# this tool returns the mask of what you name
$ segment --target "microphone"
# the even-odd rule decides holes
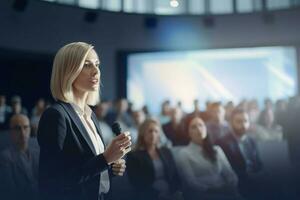
[[[121,134],[122,132],[120,125],[117,121],[112,124],[112,129],[113,133],[117,136]]]

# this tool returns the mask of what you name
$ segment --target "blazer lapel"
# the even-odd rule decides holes
[[[88,134],[88,133],[79,117],[75,110],[73,108],[71,104],[62,102],[59,102],[68,114],[73,121],[76,126],[83,137],[88,144],[88,145],[94,154],[95,156],[96,154],[96,150],[95,150],[91,140]]]

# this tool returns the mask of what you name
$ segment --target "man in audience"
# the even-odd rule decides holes
[[[216,142],[223,150],[229,161],[232,167],[238,176],[239,178],[239,184],[240,192],[247,197],[256,197],[257,193],[257,185],[252,181],[252,177],[262,169],[262,165],[259,157],[257,147],[255,141],[246,134],[249,129],[250,125],[249,114],[244,110],[239,108],[232,111],[231,121],[231,125],[232,131],[224,136],[218,139]]]
[[[225,120],[225,110],[221,103],[217,102],[216,103],[212,103],[210,106],[210,120],[206,123],[207,131],[209,135],[212,142],[213,143],[215,143],[216,140],[228,133],[230,129],[228,124]]]
[[[38,171],[38,160],[39,152],[30,148],[29,149],[30,128],[30,123],[28,117],[22,114],[16,114],[11,117],[10,124],[10,130],[12,145],[8,148],[0,152],[0,195],[1,199],[20,200],[33,200],[37,199],[38,193],[37,189]]]
[[[166,124],[163,125],[163,131],[168,139],[170,140],[173,146],[187,145],[189,142],[189,136],[184,130],[184,125],[183,123],[181,110],[176,107],[171,109],[171,121]]]

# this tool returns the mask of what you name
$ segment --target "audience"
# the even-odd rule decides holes
[[[35,137],[36,137],[38,125],[40,118],[42,114],[46,108],[46,103],[44,99],[42,98],[40,98],[36,103],[36,104],[32,110],[30,121],[32,130],[32,136]]]
[[[212,103],[210,106],[210,116],[211,116],[210,120],[206,123],[207,131],[212,142],[213,143],[215,143],[215,141],[229,132],[229,126],[225,119],[225,110],[221,104],[222,103]]]
[[[34,149],[29,148],[30,128],[30,123],[28,117],[22,114],[14,114],[10,120],[10,130],[12,142],[11,146],[0,153],[0,189],[1,199],[19,200],[20,199],[29,200],[33,200],[37,199],[38,195],[37,181],[38,179],[38,159],[39,153]]]
[[[207,102],[205,111],[200,110],[199,101],[195,99],[193,112],[187,115],[180,101],[172,107],[169,100],[163,102],[159,119],[163,124],[162,129],[159,122],[153,119],[146,105],[140,110],[135,108],[132,103],[129,107],[127,99],[120,99],[113,105],[108,101],[103,101],[94,107],[102,132],[105,144],[109,143],[114,136],[110,126],[116,120],[120,122],[122,129],[130,131],[135,148],[133,152],[128,155],[127,170],[124,177],[116,180],[115,184],[121,189],[122,193],[131,190],[127,195],[120,195],[112,200],[120,200],[120,196],[132,199],[230,199],[240,198],[239,194],[248,199],[282,199],[282,195],[289,199],[297,199],[300,176],[298,171],[300,154],[299,147],[300,141],[298,132],[299,128],[298,118],[300,103],[299,97],[291,97],[288,102],[284,99],[278,100],[273,109],[273,102],[269,99],[265,100],[263,110],[259,109],[257,100],[243,100],[236,106],[231,100],[223,107],[221,102]],[[36,188],[39,147],[35,139],[35,130],[38,125],[40,117],[46,106],[44,100],[40,98],[32,110],[30,118],[30,129],[26,108],[22,106],[21,96],[12,96],[12,108],[6,104],[6,96],[2,94],[0,98],[0,199],[36,199],[38,192]],[[271,143],[282,145],[288,143],[287,155],[290,159],[292,168],[286,169],[289,178],[267,177],[266,165],[266,155],[276,157],[280,155],[260,154],[266,145],[272,148]],[[28,133],[32,130],[32,138]],[[220,148],[211,144],[219,144]],[[180,179],[176,170],[179,169]],[[123,187],[124,182],[129,187]],[[238,193],[235,185],[238,184]],[[280,182],[276,186],[275,182]]]
[[[258,186],[252,181],[252,177],[262,169],[262,164],[260,158],[258,154],[258,150],[255,142],[252,138],[248,136],[247,132],[250,127],[250,121],[248,113],[244,110],[240,108],[236,108],[232,113],[231,120],[231,125],[232,131],[223,137],[218,139],[216,142],[223,150],[231,165],[234,170],[239,178],[239,185],[241,193],[247,197],[256,197],[257,192],[256,188],[251,188]]]
[[[6,96],[4,95],[0,95],[0,130],[4,130],[8,128],[9,127],[5,127],[7,126],[6,121],[8,120],[7,118],[11,112],[11,107],[6,104]]]
[[[185,199],[189,200],[206,199],[238,199],[237,186],[238,180],[227,159],[221,148],[217,146],[213,146],[207,133],[205,124],[201,118],[196,116],[187,121],[187,130],[191,140],[188,146],[182,148],[176,157],[179,173],[183,183]]]
[[[162,125],[163,125],[169,122],[170,121],[171,109],[170,101],[168,100],[167,100],[163,102],[161,106],[161,112],[159,116],[158,117],[159,120]]]
[[[184,131],[184,125],[182,122],[182,114],[180,109],[176,107],[174,108],[172,108],[170,114],[171,119],[170,122],[167,123],[162,126],[163,127],[163,131],[165,135],[171,142],[173,146],[176,146],[187,145],[189,141],[189,137]]]
[[[99,124],[101,128],[102,137],[105,145],[107,145],[112,141],[115,136],[115,135],[112,131],[112,130],[110,126],[105,120],[105,118],[108,112],[110,104],[106,101],[103,101],[99,103],[94,107],[94,111],[97,118],[99,122]]]
[[[128,154],[127,161],[127,170],[130,183],[135,187],[135,197],[132,199],[141,200],[139,199],[148,200],[174,200],[180,198],[180,191],[179,193],[180,183],[178,177],[176,165],[170,150],[166,147],[159,147],[159,134],[161,134],[161,128],[159,122],[152,118],[148,118],[143,122],[139,128],[138,139],[136,147],[134,151]]]

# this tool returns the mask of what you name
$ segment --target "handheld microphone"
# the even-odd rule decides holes
[[[122,132],[120,125],[117,121],[112,124],[112,129],[113,133],[117,136],[121,134]]]

